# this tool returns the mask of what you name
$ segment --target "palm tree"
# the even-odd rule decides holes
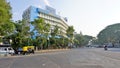
[[[35,30],[37,34],[36,39],[37,42],[38,40],[38,43],[41,42],[39,46],[41,49],[45,48],[44,44],[45,45],[46,45],[48,36],[49,36],[50,30],[50,24],[46,23],[45,23],[44,19],[40,18],[41,19],[35,19],[32,23],[32,24],[34,27],[34,32]]]
[[[70,44],[70,47],[72,43],[73,45],[74,41],[73,42],[74,38],[74,31],[75,31],[73,27],[74,26],[69,26],[67,30],[66,31],[67,33],[66,34],[68,38],[69,42],[68,44]]]
[[[48,48],[49,44],[50,32],[50,26],[52,26],[48,23],[47,22],[44,28],[44,33],[46,42],[44,43],[46,43],[46,47],[44,48]]]
[[[58,48],[59,46],[59,41],[58,43],[59,37],[59,28],[56,24],[56,27],[55,25],[51,32],[51,37],[52,35],[51,40],[52,48]]]

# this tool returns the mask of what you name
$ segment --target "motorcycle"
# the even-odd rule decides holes
[[[108,50],[107,45],[106,47],[105,45],[104,50]]]

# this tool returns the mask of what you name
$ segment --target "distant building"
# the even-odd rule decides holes
[[[60,29],[59,29],[62,35],[63,34],[65,37],[66,31],[68,28],[68,24],[65,22],[67,22],[67,18],[65,16],[64,18],[56,14],[56,10],[55,9],[48,6],[46,6],[46,9],[42,9],[37,7],[31,6],[24,11],[22,16],[23,18],[26,22],[26,24],[30,26],[30,31],[33,30],[34,26],[32,26],[29,22],[36,20],[34,19],[42,18],[46,21],[45,22],[50,24],[52,29],[53,28],[55,28],[53,27],[57,25]]]

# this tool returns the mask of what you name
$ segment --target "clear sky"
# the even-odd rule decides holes
[[[47,5],[51,6],[57,10],[57,13],[61,15],[62,16],[67,17],[69,21],[68,22],[69,25],[73,25],[76,32],[79,33],[80,31],[85,35],[97,36],[98,33],[107,26],[115,23],[120,23],[120,0],[7,0],[10,1],[12,8],[13,16],[13,20],[18,20],[22,19],[22,12],[31,5],[43,8],[45,8],[45,5]]]

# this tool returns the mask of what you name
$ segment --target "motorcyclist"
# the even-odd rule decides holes
[[[108,50],[107,45],[105,45],[104,48],[104,50]]]

